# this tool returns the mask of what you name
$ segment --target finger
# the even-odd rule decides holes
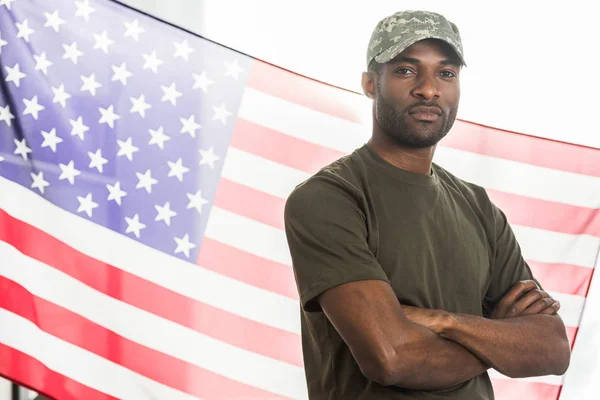
[[[557,302],[549,296],[548,297],[542,298],[535,302],[521,313],[521,315],[528,315],[541,313],[549,308],[551,308],[550,312],[554,312],[554,306]]]
[[[510,307],[507,317],[514,317],[522,314],[523,311],[538,301],[544,298],[548,298],[549,296],[547,293],[538,289],[533,289],[526,293],[521,297]]]
[[[552,315],[556,315],[558,312],[560,308],[560,303],[557,301],[555,301],[552,306],[549,307],[539,313],[540,314]]]
[[[534,289],[537,289],[537,285],[535,281],[529,280],[524,281],[520,281],[513,285],[511,289],[502,297],[497,306],[499,310],[498,315],[499,313],[500,318],[504,318],[508,313],[511,307],[516,301],[526,293]]]

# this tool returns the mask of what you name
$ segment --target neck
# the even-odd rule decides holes
[[[378,155],[388,162],[397,167],[410,172],[426,175],[431,175],[431,170],[432,160],[434,155],[436,146],[424,148],[412,148],[404,146],[394,142],[382,133],[378,135],[374,133],[368,144]]]

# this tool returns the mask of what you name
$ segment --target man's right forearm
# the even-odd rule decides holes
[[[452,341],[446,339],[429,329],[417,324],[412,323],[412,331],[405,336],[405,341],[397,347],[397,352],[391,359],[387,370],[381,380],[384,385],[401,387],[409,389],[434,390],[447,388],[466,381],[487,371],[488,367],[482,363],[479,359],[462,346]]]

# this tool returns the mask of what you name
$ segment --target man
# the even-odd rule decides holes
[[[491,202],[483,188],[461,180],[431,161],[437,144],[449,131],[456,117],[459,100],[459,74],[464,61],[459,29],[438,13],[401,11],[377,23],[367,51],[368,72],[362,73],[363,92],[373,100],[373,133],[367,144],[326,167],[298,186],[286,201],[285,226],[302,306],[302,336],[306,376],[310,399],[494,399],[487,370],[491,367],[510,377],[563,374],[569,365],[570,349],[562,319],[556,314],[559,305],[540,288],[523,258],[505,214]]]

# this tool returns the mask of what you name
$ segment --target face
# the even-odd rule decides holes
[[[402,146],[417,148],[431,147],[439,142],[448,132],[455,121],[460,95],[459,77],[460,67],[456,53],[446,44],[437,40],[425,40],[416,43],[408,48],[392,61],[383,65],[375,81],[370,87],[374,92],[375,119],[380,131],[394,142]]]

